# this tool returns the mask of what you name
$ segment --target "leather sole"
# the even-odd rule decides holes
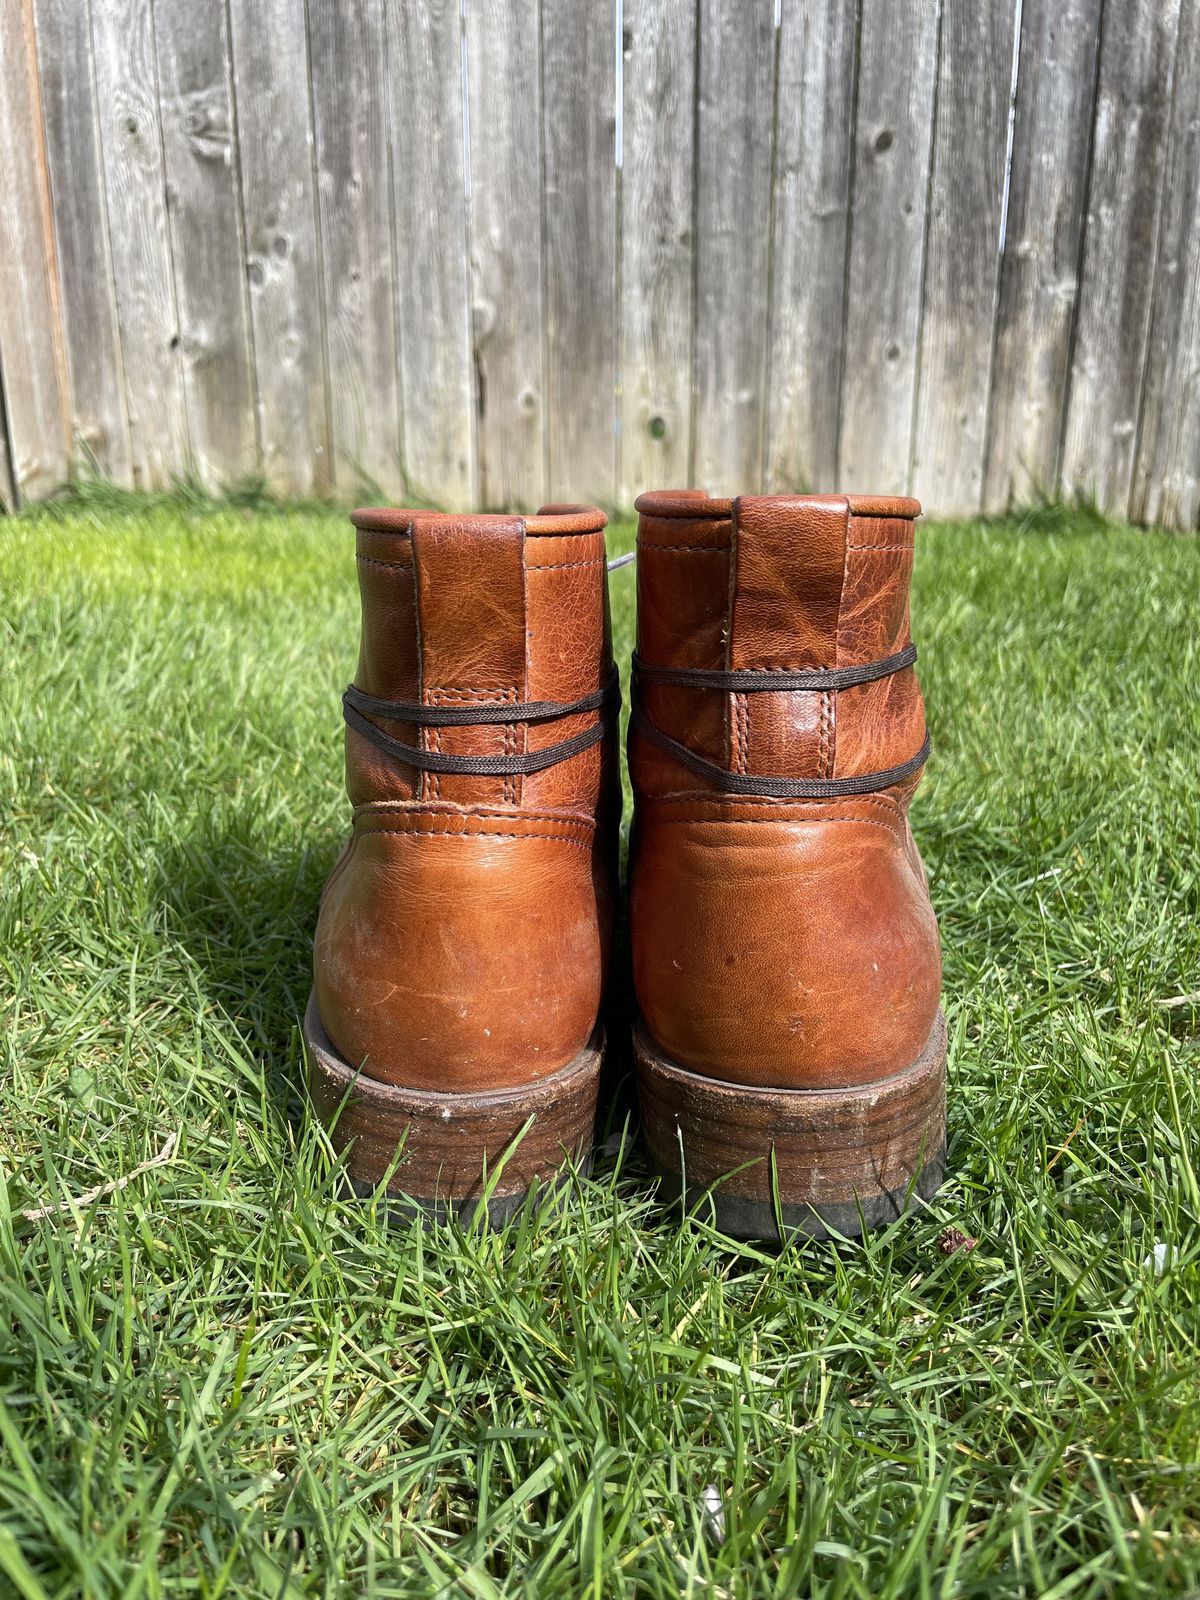
[[[944,1179],[946,1028],[941,1012],[921,1057],[910,1068],[876,1083],[844,1089],[788,1090],[747,1087],[691,1072],[661,1055],[640,1022],[633,1029],[643,1133],[666,1198],[699,1210],[722,1232],[738,1238],[779,1241],[794,1234],[852,1236],[887,1223],[932,1197]]]
[[[501,1224],[521,1208],[532,1186],[560,1182],[564,1165],[571,1161],[583,1172],[590,1166],[604,1035],[599,1025],[583,1051],[557,1073],[519,1088],[477,1093],[441,1093],[394,1086],[365,1076],[340,1055],[325,1032],[313,993],[304,1018],[310,1096],[337,1154],[346,1153],[346,1173],[360,1195],[371,1195],[385,1179],[393,1217],[399,1222],[419,1211],[442,1218],[472,1216],[486,1197],[490,1221]]]

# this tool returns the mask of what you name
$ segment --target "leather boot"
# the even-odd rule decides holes
[[[718,1227],[735,1236],[771,1239],[790,1232],[853,1234],[886,1220],[939,1186],[944,1162],[945,1025],[939,1009],[940,957],[937,927],[906,813],[929,749],[907,613],[917,501],[853,496],[710,498],[687,491],[644,494],[638,500],[638,633],[630,746],[635,811],[630,863],[630,915],[638,1020],[635,1047],[644,1135],[669,1190],[710,1194]]]
[[[453,517],[424,511],[370,510],[354,512],[363,631],[356,677],[344,698],[347,784],[354,829],[324,889],[314,947],[315,982],[305,1021],[313,1101],[360,1192],[388,1177],[388,1189],[437,1211],[473,1209],[485,1197],[494,1220],[515,1211],[534,1180],[550,1180],[567,1159],[587,1162],[604,1040],[600,1016],[613,918],[620,797],[616,747],[617,677],[612,661],[602,511],[555,505],[534,516]]]

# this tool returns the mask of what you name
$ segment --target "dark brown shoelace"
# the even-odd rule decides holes
[[[917,658],[916,646],[910,644],[904,650],[876,661],[843,668],[780,672],[750,670],[734,671],[652,667],[634,656],[634,690],[630,725],[652,745],[724,793],[771,798],[830,799],[873,793],[901,782],[921,769],[930,754],[930,739],[927,732],[919,749],[906,761],[894,767],[838,779],[806,779],[734,772],[697,754],[690,747],[666,734],[651,720],[639,703],[638,689],[643,683],[740,693],[813,691],[832,692],[876,681],[912,666]]]
[[[840,668],[782,672],[753,670],[727,671],[658,667],[646,665],[635,651],[632,661],[634,677],[639,682],[684,687],[715,689],[736,693],[812,691],[823,692],[842,689],[880,680],[916,663],[917,647],[910,643],[904,650],[872,662]]]
[[[347,724],[383,753],[418,770],[472,776],[528,776],[565,761],[599,743],[620,708],[619,674],[614,666],[603,688],[574,702],[505,702],[452,706],[388,700],[349,686],[343,696],[343,713]],[[544,722],[598,710],[602,715],[594,726],[544,749],[521,755],[454,755],[417,748],[391,736],[369,719],[372,715],[415,726],[473,726]]]

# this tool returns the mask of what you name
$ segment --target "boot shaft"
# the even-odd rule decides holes
[[[595,706],[572,715],[506,722],[467,723],[472,707],[490,715],[504,705],[571,704],[602,696],[613,679],[602,512],[590,507],[550,507],[536,516],[447,516],[429,512],[386,509],[354,512],[362,621],[355,689],[372,722],[398,743],[435,757],[495,758],[496,765],[518,765],[567,741],[595,733],[608,708]],[[469,773],[423,769],[380,747],[350,712],[346,738],[347,789],[353,804],[388,801],[573,809],[594,816],[615,773],[611,740],[599,740],[576,756],[531,772]],[[444,708],[449,721],[413,725],[382,715],[371,699]]]
[[[916,500],[854,496],[708,498],[698,493],[648,493],[638,499],[638,696],[647,722],[700,757],[745,780],[734,792],[771,794],[750,782],[755,775],[827,785],[910,767],[889,786],[911,793],[920,771],[912,762],[924,740],[924,714],[911,651],[908,602]],[[685,773],[674,756],[643,738],[632,741],[634,781],[647,794],[723,786],[697,766]],[[670,683],[670,672],[827,674],[831,685],[744,693],[745,678],[736,687]],[[859,668],[862,680],[836,687]]]
[[[554,506],[538,516],[455,517],[426,512],[375,510],[355,512],[362,623],[359,665],[345,696],[347,788],[354,810],[351,839],[326,883],[314,947],[314,1045],[350,1072],[413,1094],[522,1092],[594,1050],[616,895],[616,847],[620,802],[616,737],[617,685],[612,663],[602,511]],[[594,1059],[586,1077],[594,1096]]]
[[[916,501],[845,496],[711,500],[696,494],[651,494],[639,498],[639,631],[629,758],[637,804],[630,858],[630,918],[635,980],[643,1023],[658,1049],[682,1068],[724,1081],[785,1090],[839,1089],[879,1081],[909,1068],[923,1052],[935,1023],[940,979],[937,930],[906,812],[928,749],[909,633],[908,598]]]

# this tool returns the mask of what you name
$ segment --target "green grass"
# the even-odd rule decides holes
[[[318,892],[344,832],[338,692],[353,670],[358,618],[348,528],[337,514],[95,494],[0,524],[0,986],[5,1204],[0,1234],[0,1593],[25,1596],[412,1595],[1156,1595],[1200,1590],[1200,1096],[1200,550],[1194,542],[1050,512],[1027,522],[923,529],[913,605],[936,753],[913,812],[942,926],[951,1039],[949,1181],[934,1207],[858,1244],[804,1244],[775,1256],[660,1215],[637,1152],[609,1153],[564,1209],[531,1209],[505,1232],[386,1228],[381,1212],[346,1200],[304,1104],[299,1030]],[[633,571],[611,577],[619,650],[631,648]],[[169,1159],[87,1205],[74,1198],[129,1175],[178,1138]],[[724,1543],[704,1522],[706,1486],[724,1498]],[[980,1243],[946,1256],[938,1238],[953,1225]]]

